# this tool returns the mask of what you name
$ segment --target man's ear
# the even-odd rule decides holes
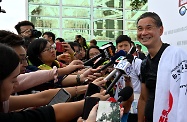
[[[163,26],[161,26],[160,29],[160,37],[162,35],[164,30]]]

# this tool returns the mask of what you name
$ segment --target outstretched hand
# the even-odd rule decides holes
[[[75,69],[80,69],[84,68],[83,62],[80,60],[73,60],[70,64],[65,67],[66,73],[67,74],[72,73],[70,72],[77,70]]]
[[[87,78],[87,81],[91,82],[98,78],[99,77],[103,76],[102,75],[101,73],[97,73],[98,69],[94,69],[90,68],[86,70],[81,76],[82,79],[86,80]]]

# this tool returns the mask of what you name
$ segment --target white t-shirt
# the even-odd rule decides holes
[[[134,92],[134,96],[137,96],[134,98],[134,102],[132,104],[131,113],[137,113],[137,102],[139,98],[139,96],[141,89],[141,83],[139,77],[140,73],[140,69],[142,61],[142,60],[138,58],[135,55],[134,57],[134,61],[133,59],[132,64],[131,75],[130,73],[131,80],[133,87]],[[124,76],[121,76],[117,83],[116,84],[116,89],[114,98],[117,100],[118,98],[118,93],[125,87],[125,83]]]
[[[139,77],[140,73],[140,69],[142,61],[142,60],[138,58],[135,56],[134,55],[134,60],[132,62],[132,71],[130,75],[132,84],[133,85],[133,89],[135,93],[140,93],[141,89],[141,83]]]

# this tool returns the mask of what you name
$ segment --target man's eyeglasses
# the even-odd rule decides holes
[[[47,51],[48,52],[56,49],[54,48],[56,47],[51,47],[53,46],[46,48],[41,52],[46,52]]]
[[[28,59],[28,56],[21,58],[20,59],[20,64],[27,63]]]

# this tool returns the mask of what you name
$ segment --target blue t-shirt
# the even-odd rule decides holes
[[[121,119],[121,122],[127,122],[128,117],[129,113],[126,113],[125,115],[124,113]]]

